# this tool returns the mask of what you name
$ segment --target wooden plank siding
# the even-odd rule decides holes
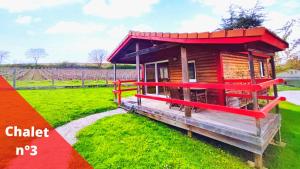
[[[248,61],[248,57],[244,54],[224,52],[221,52],[217,50],[198,46],[187,46],[187,57],[188,61],[195,61],[196,67],[196,78],[197,82],[210,83],[222,83],[224,79],[250,79]],[[157,61],[168,60],[168,67],[170,82],[182,82],[182,70],[180,54],[180,47],[173,47],[175,48],[168,49],[155,53],[155,55],[149,55],[143,58],[144,62],[153,62]],[[255,77],[258,78],[270,78],[271,71],[270,65],[268,59],[264,58],[260,58],[254,57]],[[208,89],[208,103],[215,104],[220,104],[224,103],[224,96],[220,90],[216,90]],[[260,72],[260,68],[259,61],[263,61],[265,66],[265,77],[261,77]],[[223,67],[223,75],[222,73],[218,64],[222,64],[221,67]]]
[[[187,53],[188,61],[195,61],[196,69],[196,78],[197,82],[213,83],[217,83],[218,81],[217,61],[219,54],[219,52],[215,50],[208,49],[204,49],[199,47],[194,46],[190,46],[188,47],[187,48]],[[181,70],[181,62],[179,58],[174,60],[173,57],[169,59],[169,68],[170,82],[180,82],[182,81]],[[219,101],[218,92],[217,90],[208,90],[208,102],[214,104],[218,104]]]
[[[249,69],[248,60],[247,56],[242,54],[223,52],[221,52],[221,56],[223,61],[224,77],[226,79],[250,79]],[[270,66],[270,64],[266,58],[260,58],[254,57],[254,62],[255,78],[269,78],[271,77]],[[265,67],[265,76],[261,77],[260,72],[260,67],[259,62],[263,60]]]

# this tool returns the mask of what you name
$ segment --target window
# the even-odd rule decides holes
[[[260,63],[260,73],[261,77],[264,77],[265,75],[265,71],[264,62],[262,61],[258,62]]]
[[[159,70],[159,78],[164,80],[167,79],[168,79],[168,68],[166,67],[160,67]]]
[[[195,61],[189,61],[188,64],[188,68],[189,78],[189,82],[196,82],[196,72]]]

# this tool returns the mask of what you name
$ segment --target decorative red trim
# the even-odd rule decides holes
[[[182,83],[164,82],[135,82],[136,85],[150,86],[173,87],[193,88],[198,88],[215,89],[219,89],[236,90],[240,90],[253,91],[257,91],[261,90],[261,87],[257,84],[252,85],[248,84],[247,85],[243,84],[228,84],[210,83]]]
[[[271,58],[272,56],[266,54],[260,53],[253,51],[252,50],[252,55],[256,57],[267,58]],[[239,52],[239,53],[247,55],[249,53],[247,52]]]
[[[137,90],[137,88],[126,88],[128,89],[115,90],[112,91],[115,93],[121,93],[119,92],[123,93],[122,92],[130,91]]]
[[[224,82],[233,83],[250,83],[251,81],[251,79],[224,79]],[[255,79],[256,82],[259,83],[265,82],[273,79],[269,78],[267,79]]]
[[[268,104],[259,111],[263,112],[265,114],[269,112],[271,110],[282,101],[284,101],[287,99],[284,97],[279,97],[275,99]]]
[[[218,83],[224,83],[224,74],[223,65],[223,61],[222,57],[221,52],[219,52],[217,58],[217,70],[218,74],[217,72]],[[218,94],[219,92],[218,97],[219,103],[220,105],[224,105],[226,104],[225,101],[225,90],[218,90]]]
[[[259,82],[259,87],[260,85],[262,89],[265,89],[275,84],[279,84],[284,83],[284,80],[280,78],[278,79],[276,79],[267,81],[260,83]]]
[[[127,44],[131,39],[131,35],[130,34],[125,37],[125,38],[120,44],[111,54],[108,58],[108,59],[106,60],[110,62],[115,55],[125,46],[127,45]]]
[[[108,61],[111,61],[113,57],[117,55],[118,52],[128,44],[131,39],[138,39],[159,41],[176,43],[187,44],[241,44],[253,42],[263,42],[275,47],[280,50],[283,50],[288,47],[288,43],[281,39],[277,36],[263,27],[259,27],[261,28],[245,29],[244,33],[239,30],[227,31],[222,30],[222,31],[207,33],[209,32],[203,33],[174,33],[150,32],[130,32],[117,48],[113,51],[111,55],[109,56]],[[240,31],[239,33],[232,36],[231,32],[236,32]],[[202,35],[205,34],[205,36]]]
[[[119,80],[112,83],[116,84],[121,83],[125,83],[136,82],[136,80]]]

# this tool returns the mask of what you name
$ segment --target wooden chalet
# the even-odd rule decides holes
[[[262,157],[265,150],[270,143],[281,144],[281,139],[280,135],[281,117],[278,110],[278,103],[286,99],[277,95],[277,84],[282,83],[283,79],[276,79],[274,59],[275,52],[282,51],[288,47],[289,44],[264,27],[248,29],[222,30],[213,32],[191,33],[133,32],[129,32],[127,36],[111,54],[108,61],[114,64],[115,76],[115,98],[121,107],[128,109],[134,109],[137,113],[162,122],[187,130],[189,136],[195,133],[235,146],[254,153],[255,166],[259,168],[263,166]],[[117,78],[117,64],[136,64],[137,79],[123,81]],[[120,99],[122,92],[136,90],[137,94],[133,97]],[[123,83],[132,83],[138,87],[132,88],[122,88]]]

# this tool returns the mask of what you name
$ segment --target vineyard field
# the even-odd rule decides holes
[[[28,69],[16,68],[2,67],[0,70],[0,75],[2,76],[12,85],[15,78],[15,87],[34,87],[57,86],[91,86],[95,85],[108,84],[112,82],[114,77],[114,72],[110,69],[95,69],[73,68],[65,68],[56,69],[58,68],[45,69],[47,68],[41,69]],[[136,79],[136,75],[135,70],[129,69],[118,69],[117,72],[117,79],[124,80]]]

